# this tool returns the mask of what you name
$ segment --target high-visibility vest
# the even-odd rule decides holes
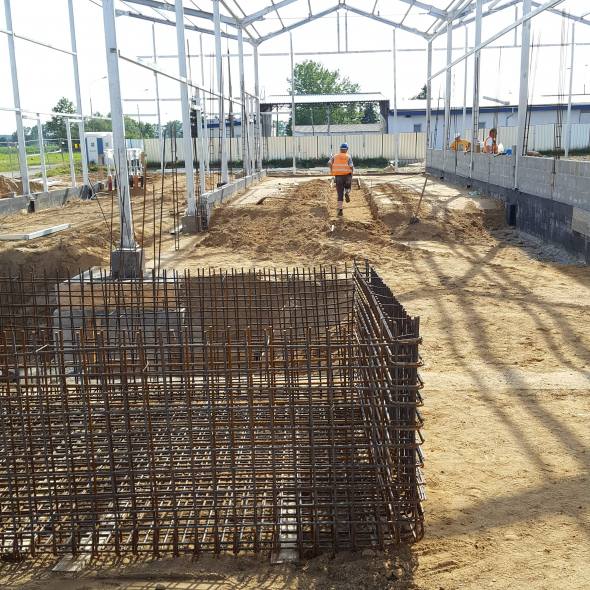
[[[488,146],[487,141],[485,142],[484,147],[485,153],[492,153],[497,154],[498,152],[498,147],[494,140],[490,135],[487,139],[491,139],[492,140],[491,145],[492,146]]]
[[[331,176],[342,175],[352,174],[352,169],[349,167],[348,162],[349,157],[348,154],[340,152],[334,156],[334,160],[332,165]]]

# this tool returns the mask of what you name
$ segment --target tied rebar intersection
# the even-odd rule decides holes
[[[291,549],[300,556],[414,542],[423,537],[421,425],[419,318],[411,318],[371,266],[336,268],[158,274],[141,279],[115,281],[98,271],[73,278],[5,277],[0,283],[0,551],[13,556],[28,554],[172,553]]]

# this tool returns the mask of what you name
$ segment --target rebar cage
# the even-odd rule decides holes
[[[419,365],[419,318],[411,318],[369,264],[340,270],[334,268],[158,274],[149,278],[114,281],[99,271],[72,278],[5,277],[0,284],[0,550],[9,554],[133,552],[173,553],[292,549],[302,555],[415,542],[423,537],[422,427]]]

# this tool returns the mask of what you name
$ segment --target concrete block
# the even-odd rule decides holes
[[[115,278],[127,278],[143,276],[145,269],[145,261],[144,250],[140,248],[133,249],[127,248],[116,248],[111,254],[111,265],[112,273]]]
[[[0,199],[0,215],[7,215],[21,211],[31,212],[30,206],[31,200],[30,196],[15,196],[17,197]]]

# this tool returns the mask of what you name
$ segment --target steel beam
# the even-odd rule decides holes
[[[176,12],[176,9],[175,5],[155,0],[124,0],[128,4],[135,4],[144,6],[164,11]],[[196,9],[188,8],[184,8],[184,15],[212,21],[214,20],[214,13],[210,13]],[[235,27],[240,24],[236,19],[222,15],[220,15],[220,21],[224,23]]]
[[[242,19],[242,26],[246,27],[254,22],[259,20],[263,20],[263,16],[271,12],[275,11],[292,3],[298,0],[282,0],[282,1],[267,7],[252,14]]]
[[[535,10],[533,10],[527,14],[523,14],[521,18],[497,33],[493,35],[483,42],[477,45],[468,52],[434,74],[430,77],[435,78],[444,72],[449,68],[453,67],[471,55],[480,50],[501,37],[515,28],[521,25],[550,8],[564,1],[565,0],[549,0]]]
[[[204,142],[205,146],[208,146],[208,126],[206,100],[206,96],[204,90],[202,90],[203,94],[202,97],[203,101],[202,108],[203,120],[204,118],[203,134]],[[201,81],[203,89],[205,86],[204,63],[203,56],[203,52],[202,35],[200,35],[200,51],[201,73]],[[205,170],[206,174],[210,174],[209,150],[205,149],[204,159],[205,163]]]
[[[196,216],[195,178],[194,175],[194,163],[193,144],[191,134],[191,128],[190,109],[188,91],[188,84],[180,82],[181,110],[183,129],[183,143],[185,163],[186,192],[187,204],[187,216]],[[176,26],[177,47],[179,71],[180,77],[187,79],[187,70],[186,47],[185,37],[183,23],[184,18],[183,13],[183,0],[175,0],[176,16],[176,23],[182,26]]]
[[[0,28],[0,33],[3,33],[9,36],[12,36],[47,48],[71,55],[76,55],[75,52],[60,48],[44,42],[39,41],[23,35],[15,33],[12,29],[12,27],[9,27],[10,30]]]
[[[172,26],[176,26],[175,22],[157,18],[146,15],[134,13],[129,11],[117,10],[116,13],[117,16],[124,16],[150,22],[152,23]],[[214,35],[214,31],[194,25],[184,24],[184,29],[207,34]],[[237,36],[225,32],[221,32],[221,36],[228,39],[237,40]]]
[[[163,140],[161,118],[160,104],[159,87],[158,74],[154,71],[154,75],[156,94],[157,118],[159,146],[162,175],[165,171],[165,166],[163,148]],[[156,39],[155,32],[155,24],[152,24],[152,33],[153,55],[154,64],[157,64]]]
[[[19,165],[23,190],[23,195],[30,195],[30,190],[27,162],[26,146],[23,122],[22,118],[19,86],[16,62],[14,39],[14,35],[9,35],[8,39],[9,55],[11,72],[13,95],[16,117],[19,158]],[[13,29],[10,0],[4,0],[5,10],[6,26],[11,30]]]
[[[83,183],[86,187],[90,185],[88,170],[87,154],[85,140],[85,129],[82,111],[82,103],[80,86],[76,39],[74,14],[73,7],[73,0],[68,0],[68,6],[70,31],[73,60],[74,78],[76,97],[76,109],[79,117],[78,128],[79,132],[81,160],[83,179]],[[94,114],[90,113],[91,117]]]
[[[70,124],[70,120],[66,118],[66,132],[68,147],[69,160],[70,170],[72,182],[72,188],[77,186],[76,182],[75,169],[74,158],[72,146],[72,142]]]
[[[339,6],[339,7],[357,14],[387,25],[394,27],[419,36],[424,38],[428,38],[427,34],[417,29],[409,27],[370,13],[364,11],[346,4],[344,4]]]
[[[466,118],[467,96],[467,86],[468,64],[468,60],[465,60],[464,77],[464,90],[463,111],[462,131],[461,133],[463,139],[466,128]],[[465,52],[469,51],[468,50],[468,30],[465,26]]]

